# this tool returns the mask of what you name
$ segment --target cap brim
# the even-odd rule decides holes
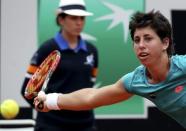
[[[57,15],[61,13],[64,13],[69,15],[78,16],[92,16],[93,14],[93,13],[82,10],[79,10],[75,9],[73,10],[59,11],[58,9]]]

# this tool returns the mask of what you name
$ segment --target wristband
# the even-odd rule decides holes
[[[49,93],[51,94],[47,94],[46,97],[46,105],[48,109],[53,110],[60,110],[60,109],[57,103],[59,94],[57,93]]]

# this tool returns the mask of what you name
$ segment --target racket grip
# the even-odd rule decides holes
[[[40,102],[39,103],[37,106],[38,109],[41,110],[44,108],[44,102],[42,101]]]

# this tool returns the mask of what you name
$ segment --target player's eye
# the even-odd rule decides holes
[[[140,39],[139,38],[135,38],[134,40],[134,44],[138,44],[140,41]]]
[[[152,39],[152,37],[146,37],[144,39],[146,42],[150,42]]]

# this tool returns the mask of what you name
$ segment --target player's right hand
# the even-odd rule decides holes
[[[36,110],[42,112],[47,112],[50,110],[47,108],[46,101],[46,94],[42,91],[41,90],[38,94],[38,96],[34,98],[34,105]],[[38,106],[42,101],[43,107],[42,109],[38,108]]]

